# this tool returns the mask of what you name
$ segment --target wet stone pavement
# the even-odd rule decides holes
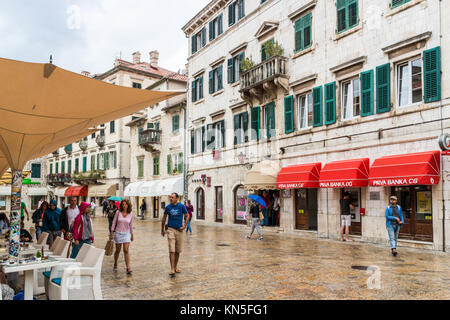
[[[209,227],[192,225],[194,234],[186,236],[179,267],[182,272],[172,279],[169,275],[170,269],[167,239],[160,235],[160,222],[144,221],[135,220],[135,239],[130,250],[133,275],[127,276],[123,255],[119,258],[118,271],[113,272],[113,257],[105,257],[102,272],[102,289],[105,300],[204,300],[208,299],[239,300],[267,300],[366,299],[450,299],[450,254],[406,248],[400,248],[398,258],[392,257],[387,243],[385,247],[363,243],[343,243],[335,241],[292,237],[273,233],[265,233],[263,241],[257,241],[255,233],[252,240],[246,240],[244,231],[229,227]],[[100,217],[94,219],[95,246],[104,248],[107,237],[107,219]]]

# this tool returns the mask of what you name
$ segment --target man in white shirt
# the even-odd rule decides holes
[[[68,222],[69,228],[70,233],[72,231],[73,223],[75,219],[80,213],[79,209],[77,205],[77,199],[76,197],[72,197],[69,201],[70,205],[67,209]]]
[[[95,218],[95,212],[96,206],[95,201],[96,200],[92,199],[90,204],[92,217]]]

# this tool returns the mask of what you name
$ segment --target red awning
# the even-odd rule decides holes
[[[82,196],[87,197],[88,195],[88,187],[86,186],[71,186],[73,187],[69,187],[65,192],[65,197],[70,197],[74,196],[77,197]]]
[[[322,170],[320,176],[320,188],[339,188],[360,187],[364,187],[368,186],[369,180],[368,182],[369,174],[370,161],[367,157],[366,159],[361,159],[338,161],[326,164]]]
[[[433,152],[414,153],[401,155],[389,156],[378,159],[374,162],[370,170],[370,186],[392,186],[415,185],[437,185],[440,181],[440,151],[431,151]]]
[[[314,163],[312,164],[306,164],[290,166],[283,168],[280,172],[277,177],[277,189],[287,189],[310,188],[319,188],[319,180],[322,163]]]

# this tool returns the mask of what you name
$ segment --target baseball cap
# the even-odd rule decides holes
[[[399,199],[395,196],[391,196],[390,199],[398,200]]]

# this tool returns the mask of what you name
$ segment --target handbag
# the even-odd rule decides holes
[[[260,220],[264,220],[264,216],[261,211],[260,213],[259,211],[259,216]]]
[[[105,255],[108,256],[112,256],[114,252],[114,241],[108,238],[107,242],[105,246]],[[118,223],[116,221],[116,223],[114,231],[115,232]]]

